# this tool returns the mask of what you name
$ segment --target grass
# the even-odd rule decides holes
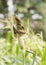
[[[16,35],[18,36],[14,36],[13,25],[14,21],[13,23],[14,19],[12,16],[11,18],[8,25],[10,26],[11,30],[11,31],[7,33],[6,38],[0,38],[0,65],[46,65],[46,42],[43,40],[42,33],[38,34],[34,34],[32,30],[31,29],[32,33],[30,33],[30,28],[29,23],[30,25],[29,20],[27,22],[28,26],[27,24],[28,32],[27,30],[28,36],[27,34],[21,35],[23,36]],[[19,36],[19,38],[17,37]],[[22,47],[23,47],[23,48],[22,49]]]

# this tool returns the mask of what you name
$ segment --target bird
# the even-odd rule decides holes
[[[23,23],[23,22],[19,17],[15,15],[15,19],[16,21],[14,25],[13,26],[14,33],[23,34],[27,33],[25,31],[25,29]],[[16,30],[15,25],[16,23],[17,28]]]

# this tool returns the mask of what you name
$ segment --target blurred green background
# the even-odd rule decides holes
[[[0,0],[0,65],[46,65],[46,0]],[[19,28],[19,26],[21,30],[21,26],[23,26],[21,23],[15,24],[16,20],[15,18],[14,20],[14,15],[16,15],[23,21],[25,30],[26,32],[26,34],[16,33],[15,35],[14,32],[17,32],[13,29],[13,25],[15,25],[15,28],[18,30]],[[17,28],[18,26],[18,29]],[[9,28],[11,29],[8,29]]]

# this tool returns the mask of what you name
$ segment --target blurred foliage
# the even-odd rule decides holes
[[[20,38],[18,41],[18,37],[15,37],[15,40],[13,41],[14,43],[11,42],[10,44],[10,41],[5,41],[8,40],[8,39],[1,38],[0,41],[0,62],[1,60],[0,64],[3,65],[3,64],[6,65],[11,65],[9,64],[14,65],[19,65],[17,64],[21,65],[25,64],[26,65],[31,65],[29,64],[34,65],[34,64],[38,65],[42,65],[43,62],[43,64],[44,65],[44,63],[46,63],[45,59],[46,53],[45,49],[44,49],[46,47],[46,43],[42,40],[41,35],[40,37],[41,33],[38,37],[37,35],[39,34],[35,35],[32,35],[31,39],[30,37],[27,36],[29,35],[24,35],[21,37]],[[22,46],[19,44],[23,44],[24,44],[24,46],[22,50],[20,46]],[[11,46],[12,44],[12,48]],[[9,35],[8,34],[8,36],[9,36]],[[10,35],[10,37],[11,37],[11,36]],[[24,42],[25,43],[23,43],[23,42]],[[35,42],[35,43],[34,44],[34,42]],[[44,47],[44,48],[43,48],[43,47]]]
[[[0,19],[0,65],[46,65],[46,0],[12,0],[16,2],[13,2],[15,7],[16,7],[15,12],[16,16],[17,14],[19,18],[20,17],[24,22],[22,23],[24,23],[24,27],[26,32],[26,34],[24,34],[20,35],[20,33],[14,34],[13,26],[15,21],[16,23],[16,19],[13,17],[15,16],[7,17],[4,19]],[[6,0],[0,0],[0,13],[5,13],[6,14],[7,9]],[[40,20],[39,19],[35,20],[32,19],[32,15],[34,15],[34,14],[38,14],[42,15],[43,18]],[[33,14],[31,14],[30,12],[32,9],[36,12]],[[7,30],[7,28],[10,28],[10,30]],[[6,28],[4,31],[5,26]],[[30,26],[33,25],[33,27]],[[4,26],[1,26],[2,25]]]
[[[0,0],[0,13],[7,13],[8,11],[7,12],[7,7],[6,0]]]

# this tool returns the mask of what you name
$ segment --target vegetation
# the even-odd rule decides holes
[[[8,15],[3,18],[4,19],[0,18],[0,65],[46,65],[46,28],[45,30],[46,24],[45,26],[46,22],[45,23],[46,20],[46,15],[45,17],[46,11],[45,13],[46,8],[45,4],[46,6],[46,1],[44,0],[45,1],[41,0],[30,0],[29,1],[27,0],[28,1],[24,0],[21,1],[18,0],[14,3],[16,3],[16,5],[14,4],[17,9],[15,11],[15,15],[12,15],[8,16]],[[41,15],[40,17],[42,18],[38,19],[40,18],[37,19],[33,18],[33,16],[34,14]],[[1,9],[1,11],[0,12],[3,13],[5,12]],[[32,9],[34,11],[35,12],[31,13]],[[2,9],[3,7],[0,6]],[[2,3],[1,5],[3,6]],[[6,11],[5,14],[6,16]],[[27,5],[28,3],[28,7]],[[44,22],[44,26],[43,24]],[[1,0],[0,1],[1,3]]]

